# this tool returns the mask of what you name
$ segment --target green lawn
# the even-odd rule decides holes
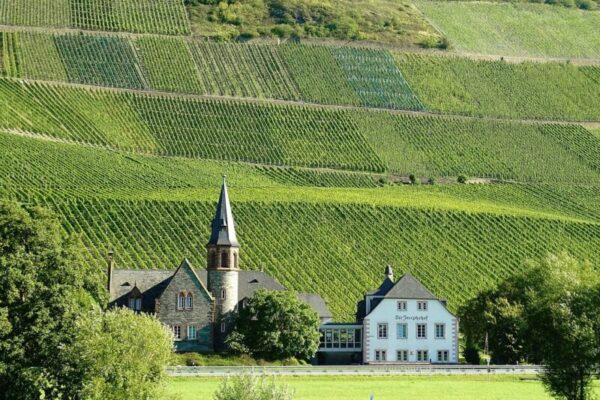
[[[422,399],[451,400],[469,400],[473,399],[500,400],[524,400],[551,399],[540,382],[532,377],[498,376],[489,377],[485,376],[404,376],[402,377],[295,377],[279,378],[278,381],[289,385],[296,390],[295,400],[342,400],[369,399],[372,394],[375,400],[395,400],[412,396]],[[182,399],[209,399],[222,380],[212,378],[174,378],[169,381],[167,389],[168,399],[180,395]],[[595,390],[600,395],[600,384],[596,381]]]
[[[528,4],[440,1],[417,1],[417,5],[424,13],[449,39],[451,44],[458,50],[473,53],[478,53],[495,55],[600,58],[600,36],[597,29],[600,24],[600,13],[536,4]]]

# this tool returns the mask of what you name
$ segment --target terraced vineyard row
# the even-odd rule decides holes
[[[167,97],[106,90],[88,90],[66,86],[23,83],[0,79],[0,128],[30,132],[62,139],[140,153],[220,160],[241,161],[282,166],[300,166],[381,172],[387,170],[402,177],[414,174],[424,178],[465,174],[469,176],[568,184],[597,184],[600,178],[598,152],[600,140],[582,127],[574,125],[530,124],[432,116],[419,116],[381,112],[361,111],[229,101]]]
[[[390,171],[406,176],[412,174],[423,177],[436,176],[456,176],[462,174],[469,176],[487,177],[534,182],[547,182],[567,184],[578,182],[584,184],[599,183],[600,153],[600,140],[579,125],[527,124],[475,119],[467,120],[448,117],[426,117],[386,113],[364,113],[357,115],[357,122],[377,152],[389,166]]]
[[[400,69],[416,94],[428,109],[448,113],[478,116],[494,116],[512,118],[549,118],[567,120],[596,121],[600,120],[600,110],[597,106],[597,102],[600,97],[600,81],[592,78],[600,73],[600,67],[596,66],[577,67],[571,64],[547,63],[530,63],[512,64],[502,61],[477,61],[455,57],[436,57],[412,54],[398,54],[396,58]]]
[[[567,250],[577,257],[598,263],[600,255],[596,250],[600,242],[600,225],[471,213],[434,211],[346,204],[280,203],[239,202],[234,204],[243,251],[242,269],[263,269],[293,289],[320,293],[327,300],[336,318],[342,320],[352,317],[355,303],[367,289],[374,287],[380,282],[382,266],[390,262],[398,273],[410,271],[438,295],[449,299],[453,309],[476,292],[521,269],[524,258],[542,256],[546,253]],[[119,266],[123,268],[172,268],[186,255],[196,267],[204,267],[203,248],[214,206],[212,202],[117,201],[73,199],[62,201],[49,197],[36,201],[57,211],[67,231],[81,235],[87,251],[87,262],[104,268],[104,256],[109,249],[115,249]]]
[[[0,84],[0,103],[4,105],[0,111],[0,127],[44,134],[59,138],[133,151],[138,151],[164,155],[252,162],[279,165],[291,165],[377,171],[382,171],[385,167],[344,111],[235,102],[183,99],[171,97],[163,97],[40,85],[3,80]]]
[[[0,132],[0,186],[3,196],[19,196],[24,199],[41,194],[53,193],[61,197],[103,197],[125,199],[213,199],[221,174],[226,174],[231,188],[239,201],[270,201],[274,198],[292,202],[321,202],[358,203],[408,207],[445,209],[594,222],[600,222],[600,185],[533,185],[529,184],[457,185],[407,185],[381,187],[385,177],[380,175],[339,171],[257,166],[236,163],[130,154],[99,148],[50,141],[36,137],[25,137],[11,133]]]
[[[192,94],[281,99],[322,103],[416,110],[424,108],[406,83],[388,52],[364,49],[336,49],[327,47],[292,45],[256,45],[219,43],[188,39],[152,36],[133,38],[91,35],[50,35],[22,32],[15,37],[19,44],[18,57],[28,64],[22,73],[14,73],[9,76],[43,80],[56,80],[110,87],[167,91]],[[66,76],[57,75],[57,71],[66,70]],[[35,54],[44,55],[36,59]]]
[[[574,120],[600,120],[600,113],[594,105],[600,94],[600,67],[583,67],[566,64],[522,64],[409,54],[392,54],[381,50],[295,45],[260,45],[217,43],[184,38],[154,37],[127,38],[112,36],[80,35],[47,35],[23,32],[14,35],[12,39],[14,49],[12,59],[22,68],[8,72],[7,76],[44,80],[56,80],[110,87],[166,91],[202,95],[265,98],[405,110],[430,110],[446,113],[514,118],[544,118]]]
[[[37,0],[33,1],[15,0],[0,0],[0,24],[45,27],[75,28],[90,30],[117,31],[170,34],[176,35],[190,33],[190,28],[185,9],[182,0],[145,0],[141,1],[121,0]]]

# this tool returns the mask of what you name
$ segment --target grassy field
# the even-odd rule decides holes
[[[497,55],[580,58],[600,58],[600,36],[597,29],[600,24],[600,13],[536,4],[522,4],[510,2],[474,2],[417,0],[416,4],[433,23],[446,34],[453,46],[460,51]]]
[[[189,22],[182,2],[178,0],[147,0],[141,1],[119,0],[39,0],[33,1],[11,0],[1,0],[0,5],[0,24],[45,27],[67,27],[94,30],[158,33],[167,34],[184,34],[190,32]]]
[[[571,64],[549,63],[529,63],[513,64],[502,61],[477,61],[464,58],[431,56],[411,54],[397,54],[397,61],[400,69],[416,94],[428,109],[446,113],[513,118],[525,118],[594,121],[600,120],[600,112],[596,104],[600,91],[599,67],[579,67]]]
[[[403,398],[412,396],[427,399],[452,400],[477,400],[481,399],[500,400],[510,399],[519,400],[549,400],[553,397],[546,393],[540,381],[531,377],[499,376],[402,376],[398,377],[302,377],[277,378],[276,382],[288,385],[295,390],[295,400],[368,400],[372,394],[375,400],[398,400],[400,392]],[[170,378],[167,388],[167,396],[171,397],[180,396],[182,400],[209,400],[222,380],[211,378]],[[595,382],[595,391],[600,394],[600,384]]]

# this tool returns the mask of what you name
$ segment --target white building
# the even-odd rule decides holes
[[[391,267],[387,266],[385,272],[385,279],[378,289],[368,292],[358,306],[356,324],[324,324],[321,328],[322,334],[320,352],[327,354],[329,360],[337,363],[343,360],[342,354],[351,355],[347,360],[356,361],[360,360],[366,364],[405,363],[457,363],[459,354],[458,345],[458,319],[446,307],[446,301],[437,298],[410,274],[404,274],[398,281],[394,283]],[[359,330],[361,336],[359,341],[358,336]]]

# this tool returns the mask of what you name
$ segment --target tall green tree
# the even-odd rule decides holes
[[[546,367],[542,379],[546,387],[555,397],[570,400],[587,400],[592,398],[590,384],[594,376],[600,373],[600,276],[589,264],[580,263],[565,255],[549,257],[536,264],[530,277],[538,282],[540,290],[527,292],[527,301],[523,314],[526,327],[524,331],[529,352],[536,355]]]
[[[300,359],[309,359],[315,355],[319,344],[319,332],[320,320],[317,314],[310,306],[299,300],[295,293],[287,291],[269,291],[262,289],[255,291],[253,296],[239,314],[235,331],[231,334],[228,341],[231,349],[251,353],[256,356],[268,359],[283,359],[293,357]]]
[[[92,312],[79,320],[77,326],[77,337],[74,344],[68,351],[75,362],[82,378],[82,388],[79,397],[88,400],[153,399],[160,398],[163,380],[165,376],[165,366],[170,362],[173,352],[173,334],[153,316],[145,314],[137,314],[128,309],[117,309],[105,312]]]
[[[77,251],[77,243],[64,237],[55,216],[43,209],[21,207],[14,203],[0,203],[0,399],[72,398],[79,386],[71,383],[79,381],[78,373],[63,350],[73,343],[78,316],[106,302],[102,271],[93,270],[85,266]]]

